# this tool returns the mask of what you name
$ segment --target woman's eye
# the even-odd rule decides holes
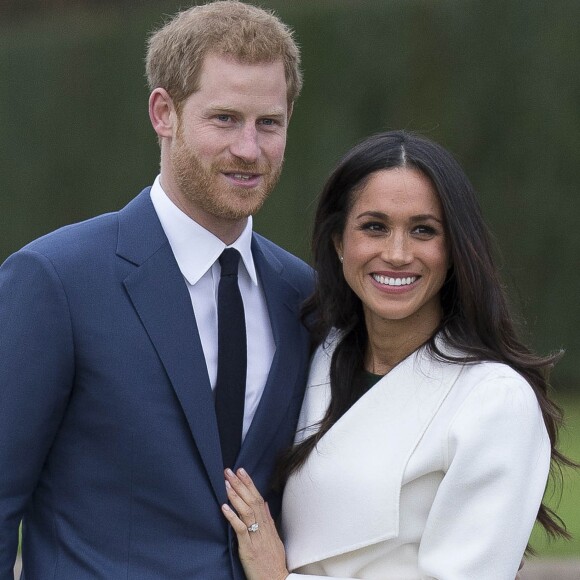
[[[379,222],[369,222],[364,224],[363,224],[361,229],[362,229],[366,231],[377,232],[381,232],[385,230],[385,225]]]
[[[428,236],[432,236],[436,235],[437,231],[431,226],[423,225],[419,225],[421,226],[416,226],[413,231],[417,235],[426,237]]]

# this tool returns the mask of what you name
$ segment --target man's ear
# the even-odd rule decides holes
[[[293,112],[293,103],[291,103],[288,105],[287,114],[287,122],[288,124],[290,120]]]
[[[149,98],[149,116],[153,127],[159,138],[166,137],[173,137],[176,127],[176,121],[177,117],[175,107],[171,98],[167,91],[162,88],[155,88],[152,92]]]

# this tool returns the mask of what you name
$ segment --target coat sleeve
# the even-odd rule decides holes
[[[514,580],[527,543],[545,490],[550,465],[550,442],[535,395],[526,381],[508,368],[504,376],[484,376],[465,400],[452,421],[448,433],[446,454],[448,468],[431,507],[419,550],[419,566],[421,577],[440,580],[482,580],[492,578],[499,580]]]
[[[66,407],[74,374],[72,332],[68,303],[62,284],[51,262],[43,255],[27,250],[23,250],[7,259],[0,269],[0,580],[13,580],[12,570],[17,551],[19,523],[36,486],[45,460]]]

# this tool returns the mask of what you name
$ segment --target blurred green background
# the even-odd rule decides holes
[[[554,387],[570,418],[562,445],[576,460],[580,460],[580,267],[580,236],[574,227],[580,213],[580,33],[580,2],[573,0],[539,1],[491,0],[263,0],[258,4],[273,9],[294,28],[303,52],[305,84],[290,126],[285,168],[280,184],[256,220],[256,229],[307,260],[312,210],[319,189],[339,157],[357,141],[376,131],[399,128],[416,130],[442,143],[456,155],[478,190],[484,212],[497,238],[504,277],[518,313],[527,321],[521,328],[527,341],[542,353],[565,347],[567,353],[553,373]],[[146,35],[169,15],[191,2],[139,0],[5,0],[0,7],[0,261],[32,239],[62,225],[119,208],[153,180],[158,170],[158,146],[148,119],[143,60]],[[575,542],[547,545],[540,536],[535,540],[541,554],[580,555],[580,476],[566,471],[564,494],[559,510],[576,536]]]

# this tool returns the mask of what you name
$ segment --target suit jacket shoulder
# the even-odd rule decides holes
[[[312,290],[314,279],[314,272],[311,266],[298,257],[257,233],[253,233],[255,246],[258,247],[265,257],[279,263],[280,270],[286,281],[292,285],[302,294],[309,294]]]

